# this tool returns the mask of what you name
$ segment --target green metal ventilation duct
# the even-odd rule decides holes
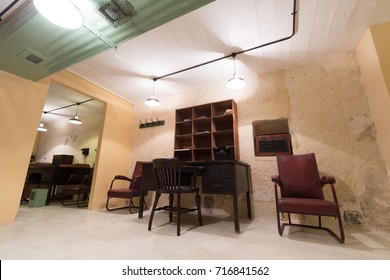
[[[215,0],[114,0],[108,1],[98,0],[75,1],[83,4],[78,6],[84,17],[84,25],[78,30],[69,30],[58,27],[47,20],[37,12],[32,1],[28,0],[19,7],[10,16],[0,23],[0,69],[27,79],[36,81],[104,51],[110,48],[115,48],[120,44],[143,33],[214,1]]]

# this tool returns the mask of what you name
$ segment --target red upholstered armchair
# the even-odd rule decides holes
[[[304,155],[277,155],[277,163],[279,175],[271,176],[274,183],[278,229],[280,235],[282,235],[285,225],[299,226],[304,227],[321,229],[327,231],[341,243],[344,243],[345,239],[337,198],[334,185],[335,183],[335,178],[330,176],[324,176],[320,179],[315,156],[313,153]],[[294,214],[313,215],[318,216],[318,226],[292,223],[290,214]],[[339,237],[330,229],[322,226],[321,221],[321,216],[333,217],[337,219],[340,233]],[[325,200],[322,188],[326,184],[330,185],[333,197],[333,201]],[[280,218],[280,213],[288,213],[288,223],[281,223]],[[280,188],[280,192],[278,192],[278,185]]]
[[[106,210],[111,211],[128,208],[131,214],[138,213],[138,210],[134,211],[132,210],[140,208],[133,203],[133,198],[140,197],[142,191],[141,186],[143,161],[137,161],[133,173],[132,178],[122,175],[116,175],[111,182],[110,187],[107,193]],[[124,199],[129,200],[129,205],[122,207],[111,207],[109,204],[111,198]],[[127,185],[128,183],[127,187],[118,186],[123,184],[124,181]],[[147,209],[146,203],[144,201],[144,209]],[[147,195],[146,191],[143,195]]]

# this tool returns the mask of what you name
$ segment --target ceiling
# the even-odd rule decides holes
[[[140,32],[137,36],[130,36],[115,48],[106,45],[106,50],[98,52],[70,65],[63,64],[67,69],[100,86],[136,104],[141,104],[153,93],[153,77],[159,77],[216,59],[218,61],[157,80],[155,87],[156,96],[163,101],[165,96],[172,95],[214,84],[223,83],[233,76],[233,62],[231,58],[218,60],[233,53],[253,48],[292,35],[293,0],[217,0],[207,4],[204,0],[196,9],[192,6],[192,11],[179,16],[164,23],[158,21],[160,25]],[[390,20],[390,0],[299,0],[297,4],[297,32],[291,39],[243,53],[236,57],[237,73],[244,78],[288,68],[342,52],[353,51],[368,26]],[[0,12],[12,0],[0,1]],[[137,3],[150,0],[129,0],[135,7]],[[40,40],[40,31],[35,31],[34,40]],[[156,11],[153,16],[159,15]]]

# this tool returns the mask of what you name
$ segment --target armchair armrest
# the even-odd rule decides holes
[[[321,185],[324,186],[326,184],[334,184],[336,182],[335,177],[331,176],[323,176],[321,179]]]
[[[132,180],[132,179],[126,176],[122,175],[116,175],[114,178],[114,180],[123,180],[131,182]]]
[[[271,178],[272,182],[277,183],[281,182],[280,181],[280,179],[279,175],[272,175]]]

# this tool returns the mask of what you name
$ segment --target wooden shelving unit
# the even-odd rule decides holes
[[[230,159],[239,160],[238,130],[237,121],[237,107],[234,100],[223,101],[195,106],[176,110],[175,142],[174,147],[174,157],[176,157],[181,161],[210,161],[215,160],[214,148],[221,146],[228,146],[233,153]]]

